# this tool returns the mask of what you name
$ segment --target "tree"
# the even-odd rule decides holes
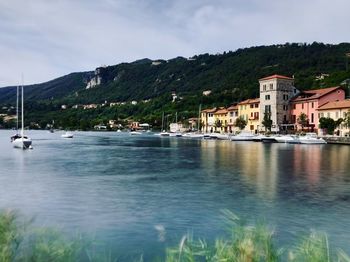
[[[321,117],[319,121],[320,125],[320,128],[325,129],[326,129],[327,133],[328,134],[332,135],[333,134],[335,129],[344,121],[342,120],[344,119],[340,118],[337,120],[335,120],[331,118],[327,117],[328,118],[322,117]]]
[[[350,108],[346,114],[345,113],[345,118],[343,120],[344,125],[349,129],[350,129]]]
[[[271,129],[273,121],[271,119],[271,113],[267,112],[266,113],[265,111],[264,116],[262,123],[264,125],[265,129],[266,132],[268,130],[271,131]]]
[[[306,114],[305,113],[301,113],[298,118],[297,120],[298,124],[302,126],[302,130],[304,130],[304,127],[308,126],[309,122],[309,120]]]
[[[243,130],[247,124],[247,121],[241,116],[237,118],[236,119],[234,125],[240,129],[241,130]]]
[[[220,128],[222,125],[221,121],[218,119],[217,118],[214,124],[215,127]]]

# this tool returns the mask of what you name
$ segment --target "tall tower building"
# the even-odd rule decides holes
[[[291,121],[291,117],[290,112],[289,103],[292,98],[300,92],[294,87],[294,79],[292,78],[280,75],[272,75],[259,80],[260,88],[260,125],[261,129],[265,129],[262,123],[265,113],[269,113],[272,121],[272,131],[277,131],[284,130],[288,125]]]

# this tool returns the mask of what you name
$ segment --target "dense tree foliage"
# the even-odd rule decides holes
[[[319,120],[321,130],[322,129],[324,129],[328,132],[326,133],[331,135],[333,134],[335,129],[343,122],[343,119],[341,118],[337,120],[335,120],[331,118],[327,117],[328,118],[322,117]]]
[[[310,89],[338,85],[346,79],[350,79],[350,71],[346,71],[345,60],[345,53],[350,51],[350,43],[331,45],[319,43],[305,44],[288,43],[283,45],[262,46],[247,48],[221,54],[213,55],[208,54],[198,55],[188,59],[179,57],[173,59],[152,61],[147,59],[100,68],[101,84],[93,88],[86,89],[87,82],[94,76],[94,72],[75,73],[44,83],[25,87],[27,122],[37,122],[43,126],[55,119],[57,126],[88,129],[97,122],[105,123],[109,119],[119,120],[129,118],[146,122],[158,126],[162,112],[174,115],[176,111],[181,119],[198,116],[198,108],[201,103],[202,108],[226,106],[247,98],[258,97],[259,93],[259,88],[258,78],[273,74],[282,74],[295,77],[295,86],[300,89]],[[15,105],[16,95],[16,87],[0,88],[0,104],[9,107]],[[102,106],[94,110],[71,109],[72,106],[92,103],[101,104],[105,102],[127,102],[119,106]],[[171,92],[176,92],[177,100],[172,102]],[[211,94],[206,96],[201,93],[206,90],[211,90]],[[68,110],[60,110],[63,104],[67,105]],[[138,101],[137,105],[130,104],[133,100]]]
[[[236,119],[234,125],[235,126],[239,128],[241,130],[243,130],[247,124],[247,121],[241,116],[237,118]]]

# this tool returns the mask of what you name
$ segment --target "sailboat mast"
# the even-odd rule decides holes
[[[21,131],[21,136],[23,140],[24,134],[24,94],[23,83],[22,85],[22,89],[21,87],[22,94],[21,109],[22,109],[21,112],[21,122],[22,126]]]
[[[201,104],[199,105],[198,120],[197,127],[198,133],[200,131],[199,128],[200,128],[201,114]]]
[[[18,133],[19,125],[19,109],[18,111],[19,103],[19,85],[17,85],[16,105],[16,129]]]
[[[164,111],[162,114],[162,125],[161,132],[163,132],[164,128]]]

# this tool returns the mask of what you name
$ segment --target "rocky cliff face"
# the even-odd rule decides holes
[[[106,66],[102,67],[99,67],[95,69],[95,73],[94,75],[87,84],[86,89],[88,89],[96,87],[104,83],[105,81],[104,76],[106,72]]]

